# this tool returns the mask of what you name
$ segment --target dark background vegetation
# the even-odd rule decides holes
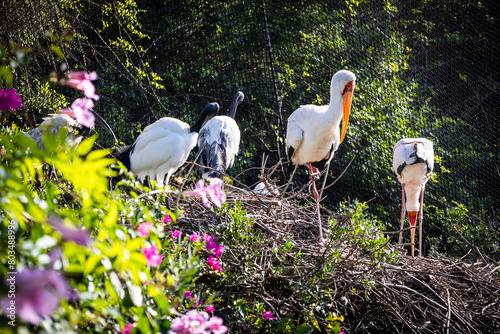
[[[437,252],[462,258],[473,245],[490,258],[500,259],[499,234],[500,163],[499,158],[499,72],[500,33],[495,9],[496,1],[303,1],[88,1],[12,1],[1,1],[0,24],[0,44],[6,46],[0,60],[4,65],[17,56],[6,47],[12,42],[28,49],[29,64],[15,68],[13,84],[24,99],[25,106],[18,114],[2,113],[4,127],[14,123],[23,129],[34,127],[46,115],[68,105],[79,92],[47,82],[48,75],[66,61],[72,70],[97,71],[99,78],[95,85],[100,98],[95,108],[111,125],[122,144],[131,144],[145,126],[164,116],[176,117],[190,123],[195,120],[199,109],[209,102],[217,101],[224,113],[237,90],[243,91],[246,97],[236,116],[242,132],[242,142],[235,167],[230,172],[233,176],[248,168],[261,166],[264,153],[268,158],[268,166],[286,160],[284,149],[284,131],[287,117],[301,104],[328,104],[331,77],[338,69],[347,68],[358,76],[347,136],[331,166],[329,182],[335,180],[352,160],[345,174],[325,194],[324,206],[335,209],[342,200],[369,201],[369,213],[391,230],[398,229],[401,200],[400,187],[392,170],[392,147],[400,138],[419,136],[431,139],[435,145],[436,163],[435,174],[426,187],[424,230],[426,254]],[[104,130],[98,127],[101,147],[112,147],[114,143]],[[241,182],[251,185],[258,180],[258,170],[253,174],[247,172]],[[307,182],[306,171],[302,169],[296,179]],[[472,252],[465,259],[473,261],[478,255]]]

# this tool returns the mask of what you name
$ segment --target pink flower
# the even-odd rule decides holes
[[[212,201],[217,207],[221,207],[223,202],[225,202],[226,196],[225,192],[221,189],[222,185],[223,185],[223,181],[217,178],[210,178],[210,180],[209,193]]]
[[[211,333],[218,334],[223,334],[227,332],[228,331],[227,327],[223,325],[223,321],[221,318],[213,316],[209,320],[206,324],[207,332],[208,333],[213,332]]]
[[[210,202],[208,201],[206,188],[204,186],[204,181],[205,180],[201,179],[196,183],[195,188],[195,190],[191,191],[187,191],[188,195],[193,196],[201,197],[203,205],[208,208],[210,207]]]
[[[134,326],[134,324],[132,323],[130,323],[122,329],[121,333],[124,334],[130,334]]]
[[[192,298],[192,292],[189,290],[188,290],[184,292],[184,298],[190,298],[188,299]]]
[[[174,230],[171,234],[172,237],[176,239],[182,234],[182,232],[178,230]]]
[[[213,240],[214,238],[211,236],[205,233],[203,236],[203,239],[201,239],[205,242],[209,242]]]
[[[144,222],[146,223],[142,223],[138,226],[137,230],[143,238],[149,235],[150,234],[149,230],[154,230],[154,226],[149,222]]]
[[[172,220],[171,216],[169,215],[171,214],[168,214],[164,217],[163,222],[164,223],[170,223]]]
[[[146,264],[154,267],[159,265],[162,261],[163,259],[163,255],[160,255],[157,246],[149,246],[151,247],[146,247],[141,249],[141,251],[144,255],[146,258]]]
[[[209,315],[205,312],[199,312],[195,310],[191,310],[184,315],[180,317],[174,319],[171,323],[171,330],[176,333],[183,334],[200,333],[205,333],[205,325],[208,319],[209,319]]]
[[[8,286],[15,285],[16,289],[15,297],[11,298],[3,297],[1,301],[4,314],[7,316],[11,315],[18,316],[21,321],[27,322],[35,325],[39,325],[45,317],[50,317],[60,304],[60,300],[71,295],[71,291],[65,278],[59,273],[50,269],[25,269],[15,275],[7,275],[6,281]]]
[[[268,320],[272,320],[276,319],[272,314],[272,312],[271,311],[267,311],[263,313],[262,316],[263,318]]]
[[[15,89],[6,90],[0,89],[0,110],[10,110],[12,111],[21,108],[23,104],[21,97],[17,94]]]
[[[213,239],[207,243],[206,248],[209,251],[216,248],[217,246],[216,242]]]
[[[91,98],[95,100],[99,100],[99,96],[95,94],[95,88],[91,81],[97,80],[97,75],[95,71],[90,73],[83,71],[78,72],[68,72],[68,80],[66,80],[66,84],[72,87],[83,91],[86,97]]]
[[[211,333],[218,334],[223,334],[227,332],[228,328],[223,325],[222,319],[215,317],[211,317],[205,312],[199,312],[195,310],[191,310],[184,315],[180,317],[174,319],[171,323],[171,330],[176,333],[181,334],[207,334]]]
[[[224,252],[224,248],[226,248],[222,245],[217,246],[213,251],[212,254],[217,258],[219,258],[222,253]]]
[[[80,124],[85,126],[89,128],[93,127],[95,123],[95,117],[93,113],[88,109],[92,109],[94,106],[93,100],[85,98],[76,99],[72,104],[70,109],[61,109],[60,113],[66,114],[71,117],[75,119]]]
[[[196,242],[200,241],[200,237],[201,238],[199,234],[198,233],[194,233],[190,235],[190,241],[192,242]]]
[[[204,180],[200,179],[195,186],[195,190],[186,192],[188,195],[201,197],[203,205],[208,208],[210,207],[210,203],[207,196],[210,196],[211,200],[217,207],[221,207],[222,203],[226,200],[226,193],[220,188],[223,184],[222,180],[215,178],[210,178],[210,185],[207,187],[204,186]]]
[[[204,310],[209,313],[213,313],[215,310],[214,306],[212,305],[209,306]]]
[[[215,271],[221,272],[223,271],[221,267],[220,263],[217,259],[212,256],[209,256],[207,263],[207,264],[211,269]]]

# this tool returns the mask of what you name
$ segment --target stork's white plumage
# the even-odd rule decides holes
[[[79,124],[75,120],[69,116],[65,114],[51,114],[43,118],[43,122],[37,127],[25,133],[27,135],[32,138],[40,149],[45,149],[45,145],[43,141],[43,134],[49,134],[53,136],[58,136],[61,129],[65,128],[67,132],[66,140],[68,145],[76,147],[78,146],[82,139],[82,132],[76,135],[75,131],[79,128]]]
[[[43,122],[36,128],[24,133],[31,137],[36,143],[40,149],[45,149],[45,145],[43,141],[43,134],[49,134],[56,137],[59,133],[63,128],[67,131],[66,142],[69,146],[77,147],[82,140],[84,136],[89,135],[92,129],[89,128],[78,123],[75,119],[64,113],[58,114],[50,114],[46,117],[43,118]],[[89,110],[96,118],[99,123],[104,126],[114,139],[116,143],[117,141],[116,137],[111,128],[104,119],[93,110]]]
[[[196,166],[196,172],[200,173],[204,178],[213,177],[217,177],[225,172],[226,169],[231,167],[239,150],[240,136],[240,130],[234,118],[238,105],[244,100],[244,94],[240,91],[235,94],[226,116],[216,116],[209,120],[202,128],[199,134],[198,141],[198,146],[200,151],[198,162],[200,166]]]
[[[123,163],[125,167],[138,177],[142,181],[147,177],[154,179],[159,183],[168,184],[170,176],[183,164],[186,162],[190,152],[196,145],[199,131],[207,118],[215,114],[219,109],[218,103],[211,103],[203,108],[196,123],[192,126],[175,118],[165,117],[146,127],[133,144],[114,152],[114,156]]]
[[[419,255],[422,255],[422,232],[423,210],[423,197],[425,185],[429,178],[434,166],[434,158],[433,145],[430,140],[423,138],[405,138],[397,142],[394,148],[393,163],[394,170],[398,177],[398,181],[402,184],[402,201],[401,224],[401,230],[403,229],[405,214],[405,202],[411,227],[416,227],[416,217],[420,211],[419,246]],[[414,240],[415,228],[410,229],[412,257],[414,254]],[[402,232],[400,232],[399,242],[401,245]]]
[[[329,163],[338,147],[345,137],[351,105],[353,92],[355,88],[356,78],[352,72],[345,70],[341,70],[332,77],[330,92],[330,104],[326,106],[305,105],[294,111],[288,119],[287,132],[286,136],[288,155],[293,165],[307,165],[310,171],[314,195],[316,201],[319,229],[320,243],[324,242],[322,234],[321,220],[319,209],[319,196],[317,192],[314,180],[314,176],[319,174],[319,170]],[[342,131],[340,131],[340,123],[342,120]]]

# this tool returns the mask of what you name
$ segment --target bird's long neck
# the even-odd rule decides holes
[[[330,120],[334,125],[340,124],[343,114],[343,102],[341,94],[339,94],[337,88],[336,90],[333,82],[332,82],[330,94],[330,103],[328,107],[328,111],[327,113]]]
[[[190,127],[190,132],[196,132],[198,133],[203,125],[208,115],[202,112],[195,123],[195,124]]]
[[[238,92],[234,97],[231,104],[229,109],[226,115],[227,116],[234,119],[236,111],[238,106],[244,98],[244,96],[242,92]]]
[[[219,110],[219,106],[218,104],[214,102],[215,103],[210,103],[205,106],[202,110],[197,120],[194,125],[190,127],[190,132],[194,132],[199,133],[200,130],[208,117],[214,114]]]
[[[416,211],[418,212],[420,207],[419,202],[421,190],[422,188],[419,186],[411,185],[407,184],[405,185],[406,201],[406,210],[409,211]]]

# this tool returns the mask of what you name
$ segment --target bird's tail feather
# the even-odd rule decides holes
[[[224,174],[226,162],[226,153],[224,147],[220,144],[215,141],[208,147],[208,145],[200,155],[198,160],[198,164],[202,166],[196,166],[196,171],[198,174],[205,175],[209,177],[219,177]]]
[[[111,153],[112,156],[119,161],[120,161],[129,171],[131,166],[130,159],[130,154],[132,150],[133,152],[134,146],[135,145],[128,145],[123,147],[122,147],[115,150]]]

